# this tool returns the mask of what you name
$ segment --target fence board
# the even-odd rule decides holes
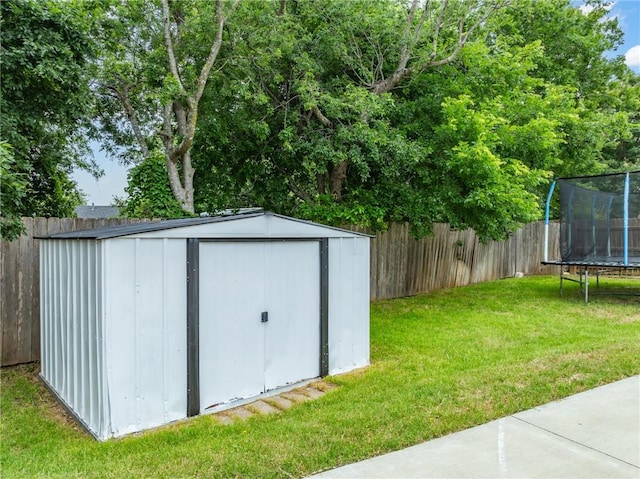
[[[2,364],[5,364],[5,357],[10,364],[19,359],[17,357],[21,339],[18,333],[18,324],[13,315],[7,314],[11,311],[17,311],[17,303],[18,293],[17,288],[19,283],[18,268],[17,264],[19,260],[19,241],[10,242],[3,242],[2,247],[2,278],[3,282],[2,287],[2,354],[3,359]]]

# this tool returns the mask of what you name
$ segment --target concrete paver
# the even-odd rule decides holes
[[[253,416],[254,414],[250,410],[243,406],[237,408],[231,409],[227,411],[226,412],[227,415],[234,418],[242,420],[248,419],[248,418]]]
[[[310,387],[306,387],[304,388],[300,389],[300,393],[313,399],[316,399],[320,397],[325,393],[317,389]]]
[[[255,413],[264,415],[268,414],[277,413],[281,411],[281,410],[273,406],[262,400],[258,400],[246,406],[249,410]]]
[[[290,408],[295,404],[291,401],[281,396],[275,396],[270,398],[266,399],[266,401],[281,410],[285,410]]]
[[[315,478],[583,478],[629,478],[640,479],[640,376],[636,376],[492,422],[395,452],[318,474]]]
[[[226,425],[231,424],[239,420],[245,420],[257,415],[263,415],[279,413],[290,408],[296,404],[317,399],[321,397],[328,391],[335,388],[336,386],[321,380],[310,383],[307,383],[289,390],[285,390],[281,392],[277,392],[273,395],[265,395],[250,399],[240,403],[234,407],[230,407],[214,412],[219,422]]]
[[[312,399],[311,397],[300,393],[294,392],[286,392],[288,393],[283,393],[281,396],[295,403],[298,403],[308,401]]]

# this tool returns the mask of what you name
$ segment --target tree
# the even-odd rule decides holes
[[[332,224],[356,223],[380,229],[389,221],[409,221],[418,236],[429,232],[433,222],[444,221],[460,228],[473,227],[484,239],[505,237],[521,224],[540,217],[543,194],[552,175],[598,172],[614,164],[612,150],[631,138],[631,119],[637,105],[637,85],[619,60],[608,60],[601,55],[619,40],[616,23],[603,21],[603,8],[585,16],[567,0],[459,1],[344,0],[247,2],[234,6],[234,21],[226,21],[216,63],[225,67],[221,73],[209,75],[197,106],[198,118],[189,152],[193,170],[194,212],[255,205]],[[114,132],[131,111],[144,121],[121,137],[136,145],[140,156],[153,157],[152,151],[168,151],[162,140],[162,107],[186,99],[166,60],[165,27],[144,20],[121,37],[124,50],[105,63],[118,81],[126,77],[126,89],[110,90],[119,105],[125,90],[133,108],[120,108],[121,116],[111,115]],[[169,4],[176,61],[185,85],[195,85],[211,41],[202,25],[218,17],[215,9],[195,9],[188,1]],[[136,4],[141,19],[161,13],[159,5]],[[179,123],[175,121],[173,148],[180,146]]]
[[[412,2],[405,10],[400,2],[381,0],[373,2],[307,2],[285,3],[285,9],[243,11],[244,24],[253,25],[251,33],[238,28],[230,30],[230,46],[235,52],[227,67],[227,97],[216,96],[216,112],[225,118],[219,122],[227,126],[235,141],[224,138],[216,128],[203,128],[194,151],[214,148],[221,153],[215,172],[226,171],[238,178],[243,197],[253,198],[255,203],[277,210],[335,223],[355,222],[379,228],[387,221],[411,219],[413,224],[428,229],[441,208],[436,197],[424,194],[423,186],[416,188],[416,166],[431,154],[428,142],[407,137],[394,120],[401,99],[399,93],[424,72],[451,64],[488,15],[507,2],[458,2],[426,3]],[[197,161],[212,161],[197,153]],[[233,117],[224,116],[224,111],[233,111]]]
[[[11,146],[5,142],[0,142],[0,210],[1,214],[0,221],[0,237],[5,239],[14,240],[24,232],[24,225],[22,224],[20,212],[26,191],[27,185],[27,181],[24,175],[16,172],[13,167],[15,162]]]
[[[308,25],[311,33],[322,35],[323,42],[315,42],[313,36],[306,35],[312,42],[304,46],[309,55],[300,55],[298,65],[304,74],[292,87],[298,93],[303,115],[308,115],[307,127],[321,129],[325,138],[335,132],[342,138],[344,131],[352,126],[368,129],[379,115],[384,115],[382,108],[394,109],[389,93],[423,72],[452,63],[489,16],[509,3],[505,0],[424,2],[412,0],[407,9],[402,2],[389,1],[343,2],[338,0],[324,4],[320,13],[317,3],[309,2],[300,7],[296,20]],[[320,194],[327,190],[338,204],[342,199],[348,170],[352,164],[357,167],[358,159],[339,154],[331,161],[319,168],[327,170],[319,175],[317,189]],[[323,23],[317,25],[318,15]],[[351,143],[343,148],[351,150]]]
[[[612,94],[619,105],[617,109],[628,112],[629,134],[623,135],[616,141],[612,141],[607,144],[603,151],[606,163],[611,170],[616,171],[623,171],[636,170],[640,169],[640,75],[630,72],[616,81]]]
[[[631,139],[632,118],[638,110],[638,84],[633,79],[636,75],[628,69],[622,56],[607,58],[606,53],[615,49],[622,44],[623,34],[618,25],[618,19],[608,17],[608,2],[604,0],[594,0],[587,2],[591,8],[587,14],[573,6],[569,0],[518,0],[512,8],[501,11],[490,23],[502,40],[500,48],[508,49],[538,42],[545,52],[536,62],[535,75],[550,84],[560,86],[565,89],[573,111],[560,122],[558,129],[563,135],[563,143],[558,154],[558,161],[553,170],[555,176],[566,176],[594,174],[616,167],[616,163],[606,151],[614,151]]]
[[[99,7],[89,2],[59,2],[23,0],[13,0],[0,3],[1,23],[2,82],[0,88],[0,130],[4,141],[9,144],[14,158],[10,165],[12,177],[26,179],[26,194],[22,195],[12,207],[14,215],[69,216],[74,215],[74,207],[81,202],[81,195],[70,176],[74,167],[81,167],[97,173],[95,165],[84,158],[88,152],[85,133],[90,117],[91,94],[89,88],[89,64],[96,52],[91,33],[93,22],[91,13]]]
[[[128,196],[126,200],[117,199],[116,204],[120,209],[120,213],[126,217],[143,218],[174,218],[186,216],[180,204],[173,196],[170,188],[164,155],[157,154],[147,157],[129,170],[128,179],[128,184],[125,190]]]
[[[134,1],[114,6],[112,16],[117,19],[108,31],[106,46],[109,55],[102,60],[99,91],[103,99],[101,119],[105,132],[114,144],[128,142],[135,145],[142,158],[149,159],[159,151],[163,151],[171,191],[183,210],[190,215],[194,213],[194,169],[191,156],[197,126],[200,101],[223,44],[223,35],[228,16],[234,11],[240,0],[229,2],[218,0],[212,5],[207,2],[181,0],[175,1],[161,0],[160,4],[141,1]],[[130,129],[129,135],[122,131],[122,119],[126,120]],[[207,52],[202,52],[202,45],[208,45]]]

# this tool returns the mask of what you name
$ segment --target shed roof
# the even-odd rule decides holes
[[[271,212],[266,212],[256,209],[248,209],[243,212],[232,214],[221,214],[215,216],[192,218],[173,219],[104,227],[95,229],[68,232],[55,234],[37,238],[40,239],[90,239],[101,240],[139,234],[215,223],[232,221],[263,216],[271,216],[287,220],[329,229],[335,231],[340,231],[348,234],[367,237],[369,235],[362,233],[324,225],[276,214]]]

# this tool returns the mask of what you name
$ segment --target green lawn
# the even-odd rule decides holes
[[[63,413],[37,379],[37,365],[2,369],[1,477],[115,477],[299,477],[397,449],[469,427],[629,376],[640,373],[640,297],[593,297],[587,306],[573,283],[566,284],[564,298],[559,298],[557,277],[542,277],[498,281],[416,297],[372,303],[371,321],[372,365],[364,370],[329,379],[339,385],[318,400],[299,405],[282,414],[260,417],[228,426],[219,425],[213,416],[201,417],[138,436],[98,443],[77,428]]]

